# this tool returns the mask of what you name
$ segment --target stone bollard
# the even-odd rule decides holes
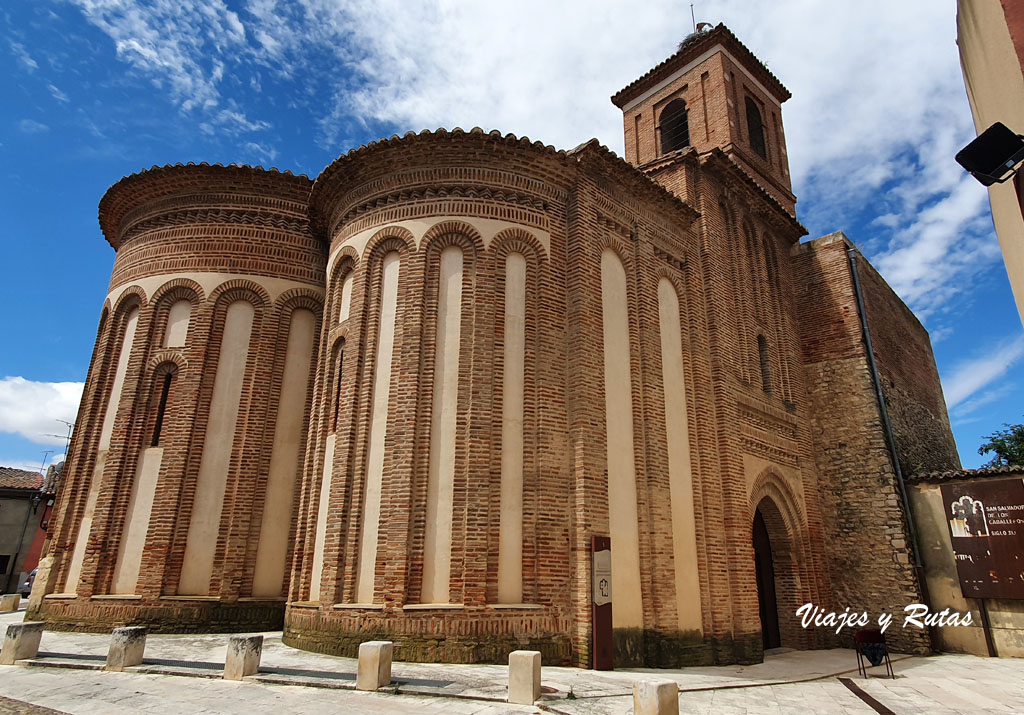
[[[2,648],[0,652],[0,665],[13,665],[18,660],[34,658],[37,656],[44,626],[44,622],[25,622],[21,623],[13,623],[8,625]]]
[[[229,641],[223,677],[227,680],[241,680],[246,676],[256,674],[259,669],[263,640],[263,635],[254,635],[252,636],[232,636]]]
[[[114,629],[107,656],[105,670],[119,672],[125,668],[142,664],[146,641],[147,629],[143,627],[123,627]]]
[[[531,705],[540,698],[541,690],[541,653],[537,651],[530,651],[521,650],[510,652],[509,657],[508,675],[509,679],[507,702],[509,703]]]
[[[386,641],[371,641],[360,644],[359,649],[356,688],[360,690],[372,691],[389,684],[391,680],[391,670],[393,650],[393,643]]]
[[[20,594],[6,594],[1,596],[0,597],[0,612],[12,612],[18,610],[21,598]]]
[[[677,682],[666,680],[645,680],[633,682],[633,709],[634,715],[679,715],[678,697],[679,690]]]

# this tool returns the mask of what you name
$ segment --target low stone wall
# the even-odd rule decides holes
[[[285,604],[281,601],[251,601],[235,602],[161,600],[155,603],[136,601],[87,599],[59,599],[45,598],[37,609],[29,609],[25,620],[43,620],[48,630],[84,632],[108,632],[115,627],[130,626],[145,626],[153,633],[229,633],[280,630],[283,624]]]
[[[755,664],[763,661],[763,649],[761,633],[757,633],[739,637],[703,638],[699,632],[661,632],[648,629],[615,629],[613,633],[614,667],[619,668],[643,667],[652,668],[672,668],[740,664]]]
[[[508,654],[515,650],[535,650],[541,652],[544,665],[573,665],[569,617],[546,609],[514,613],[494,608],[420,610],[322,609],[317,605],[288,605],[282,642],[296,648],[334,655],[357,657],[360,643],[372,640],[394,641],[395,645],[394,659],[400,661],[466,663],[507,663]]]

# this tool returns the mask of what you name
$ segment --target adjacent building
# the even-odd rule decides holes
[[[957,38],[965,84],[977,132],[981,133],[998,121],[1019,134],[1024,134],[1024,5],[1014,0],[957,0]],[[989,193],[993,218],[1007,273],[1020,315],[1024,318],[1024,216],[1022,212],[1024,192],[1019,178],[1014,181],[990,186]]]
[[[0,466],[0,586],[4,593],[20,593],[28,575],[35,566],[34,561],[38,561],[38,553],[33,556],[31,547],[43,514],[40,505],[45,495],[43,491],[44,477],[41,473]]]

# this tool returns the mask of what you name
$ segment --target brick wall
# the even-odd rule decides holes
[[[815,446],[814,457],[818,469],[825,514],[825,532],[836,608],[868,611],[874,619],[884,610],[900,613],[905,605],[922,601],[921,588],[915,569],[892,459],[886,440],[863,339],[847,254],[848,241],[840,233],[797,246],[790,254],[797,281],[797,311]],[[920,324],[908,321],[909,312],[889,290],[889,302],[875,301],[876,323],[890,320],[889,337],[876,346],[876,351],[896,366],[910,357],[886,351],[905,334],[908,340],[920,340]],[[907,652],[927,652],[930,647],[927,632],[894,630],[887,633],[891,646]],[[917,384],[921,396],[942,400],[937,381],[933,385]],[[930,349],[927,354],[912,357],[918,363],[930,362]],[[861,261],[862,272],[878,276]],[[841,642],[848,645],[853,633],[847,633]]]
[[[301,308],[320,314],[323,247],[310,234],[306,212],[309,179],[245,167],[175,166],[149,170],[122,180],[108,191],[100,206],[100,224],[117,255],[68,461],[67,477],[57,501],[56,529],[48,552],[55,560],[54,591],[32,616],[43,618],[54,628],[101,629],[124,623],[150,623],[154,628],[250,630],[280,624],[285,600],[251,598],[252,579],[291,312]],[[214,530],[216,540],[213,573],[208,595],[178,599],[177,587],[193,503],[227,307],[235,300],[251,301],[255,314],[221,513]],[[173,375],[159,438],[160,458],[152,511],[146,524],[138,582],[114,595],[115,567],[126,535],[142,452],[152,446],[164,375]],[[114,364],[124,336],[126,314],[137,308],[139,317],[108,449],[100,455],[99,435],[111,392]],[[182,347],[163,347],[171,305],[182,299],[191,303],[187,337]],[[79,539],[87,539],[78,582],[67,583],[72,553]],[[89,533],[80,533],[91,492],[95,505]]]

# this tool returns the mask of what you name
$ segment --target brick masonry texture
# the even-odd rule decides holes
[[[836,645],[828,629],[802,629],[794,612],[803,603],[881,611],[922,599],[868,365],[843,237],[798,244],[806,230],[796,221],[780,114],[789,92],[722,26],[687,40],[678,53],[612,98],[624,111],[627,164],[593,140],[569,152],[482,130],[424,132],[372,143],[340,157],[315,180],[247,167],[187,166],[156,168],[121,181],[100,202],[100,223],[117,256],[58,507],[52,592],[31,615],[63,629],[103,629],[128,623],[182,631],[283,628],[287,644],[351,657],[366,639],[394,640],[398,659],[449,662],[504,662],[512,649],[540,650],[546,664],[591,664],[591,537],[610,531],[601,254],[614,251],[625,270],[642,622],[613,633],[617,666],[671,666],[759,661],[763,647],[751,528],[759,511],[770,536],[781,645],[799,649]],[[861,261],[866,309],[901,462],[933,470],[959,467],[926,332],[872,268]],[[228,304],[249,300],[255,311],[208,595],[177,595]],[[430,459],[441,250],[458,245],[463,255],[447,603],[423,603]],[[253,580],[292,310],[311,310],[318,318],[289,529],[288,570],[279,600],[253,597]],[[505,259],[512,251],[526,258],[523,376],[522,599],[520,604],[497,604],[501,508]],[[699,584],[699,629],[680,631],[669,473],[658,286],[665,279],[677,290],[693,495],[697,564]],[[391,251],[400,259],[376,550],[372,563],[372,603],[357,597],[368,489],[377,347],[382,342],[383,258]],[[108,598],[138,462],[155,428],[159,376],[174,373],[161,440],[163,454],[136,592]],[[97,473],[98,443],[129,309],[141,308],[109,451]],[[657,127],[663,107],[677,97],[687,102],[691,146],[663,154]],[[78,583],[65,583],[94,478],[102,479]],[[185,347],[161,348],[171,304],[184,297],[194,306]],[[761,107],[767,156],[751,149],[746,99]],[[896,634],[897,648],[922,651],[928,634]]]

